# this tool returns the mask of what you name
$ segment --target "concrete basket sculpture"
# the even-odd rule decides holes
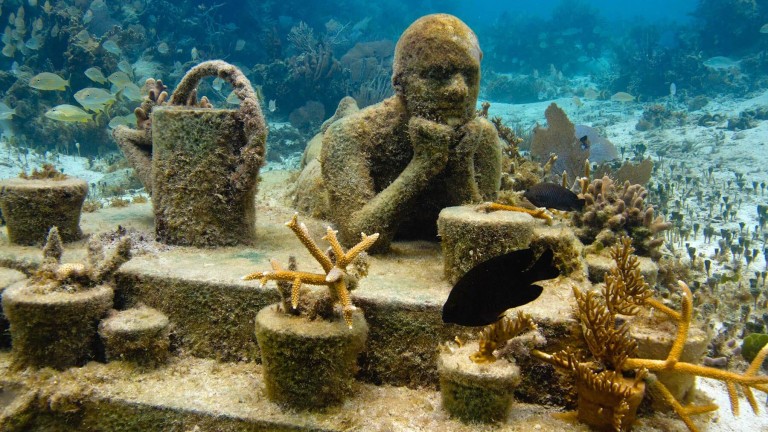
[[[254,203],[259,171],[264,161],[267,130],[257,97],[249,81],[238,68],[223,61],[204,62],[188,71],[166,104],[167,95],[161,82],[149,81],[148,85],[153,88],[148,99],[136,110],[138,129],[118,128],[114,134],[119,145],[152,195],[156,234],[159,241],[170,244],[210,247],[255,243],[255,212]],[[205,97],[197,102],[197,87],[201,79],[210,76],[218,77],[230,83],[241,102],[239,110],[214,109]]]

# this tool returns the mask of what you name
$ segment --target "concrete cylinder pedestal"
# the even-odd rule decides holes
[[[78,240],[83,236],[79,225],[82,206],[88,191],[88,185],[86,181],[77,178],[55,179],[32,179],[12,178],[0,181],[0,208],[6,221],[9,241],[14,244],[23,245],[35,245],[44,243],[51,227],[57,226],[63,242],[70,242]]]
[[[488,423],[506,420],[513,398],[513,390],[520,382],[520,372],[518,366],[505,359],[499,359],[495,362],[479,364],[472,361],[469,356],[479,349],[476,341],[467,344],[450,352],[442,352],[438,359],[438,369],[443,408],[452,416],[466,422],[479,422]]]
[[[34,286],[22,281],[4,290],[2,301],[3,310],[10,324],[13,360],[18,367],[49,367],[60,370],[82,365],[95,357],[95,348],[99,320],[104,317],[113,306],[113,290],[110,286],[102,285],[73,293],[63,292],[40,293],[35,291]]]
[[[261,352],[267,398],[287,408],[311,410],[339,404],[351,393],[357,368],[357,358],[364,348],[368,330],[362,311],[358,310],[353,314],[353,324],[351,330],[342,319],[332,322],[320,320],[310,321],[306,318],[289,315],[278,309],[277,305],[271,305],[261,310],[256,317],[256,336]]]
[[[444,259],[444,273],[450,284],[455,284],[461,276],[478,264],[494,257],[514,251],[528,248],[533,237],[534,231],[534,218],[526,213],[505,211],[499,211],[487,213],[483,211],[476,211],[474,206],[457,206],[443,209],[440,213],[437,223]]]

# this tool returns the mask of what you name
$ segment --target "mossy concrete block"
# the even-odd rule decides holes
[[[588,270],[589,279],[595,283],[603,282],[605,275],[609,273],[612,269],[616,267],[615,261],[609,256],[600,254],[587,254],[585,259]],[[659,269],[657,264],[651,259],[647,257],[638,257],[638,263],[641,274],[647,283],[652,287],[656,284]]]
[[[478,342],[474,341],[461,347],[443,352],[439,355],[437,366],[440,379],[440,386],[443,408],[452,416],[466,422],[477,422],[488,423],[506,420],[512,402],[514,389],[520,382],[520,369],[513,363],[505,359],[500,359],[491,363],[478,364],[470,360],[469,356],[478,350]]]
[[[44,179],[37,180],[33,179],[12,178],[0,181],[0,208],[6,221],[8,237],[11,244],[28,245],[43,244],[51,227],[56,226],[64,243],[79,240],[83,235],[79,224],[82,206],[88,190],[88,182],[75,178],[67,178],[62,180]]]
[[[166,362],[168,358],[170,342],[169,335],[169,318],[157,310],[143,306],[113,313],[99,324],[99,334],[104,345],[106,358],[107,361],[120,360],[133,362],[143,366],[153,367]]]
[[[549,249],[553,251],[554,256],[553,261],[562,275],[580,277],[586,273],[587,269],[582,258],[584,246],[571,229],[562,224],[550,225],[537,224],[534,229],[534,234],[530,245],[535,249]]]
[[[297,317],[281,312],[275,304],[261,310],[256,317],[256,337],[260,347],[267,398],[286,407],[301,409],[319,409],[339,404],[352,394],[358,355],[363,351],[369,328],[360,308],[354,313],[351,330],[342,319],[331,322],[320,320],[310,321],[304,317]]]
[[[647,316],[635,317],[630,322],[630,335],[638,342],[637,357],[642,358],[661,360],[666,359],[668,355],[676,336],[677,325],[665,315],[656,310],[652,318]],[[696,377],[694,375],[677,372],[665,372],[654,372],[660,382],[664,384],[675,398],[685,404],[693,401]],[[707,332],[693,324],[689,330],[687,339],[680,357],[680,361],[696,364],[700,364],[707,351],[710,338]],[[661,400],[654,400],[654,409],[667,411],[671,408]]]
[[[22,273],[13,269],[0,268],[0,297],[1,299],[4,289],[16,283],[25,279],[27,277]],[[0,307],[0,349],[11,347],[11,342],[9,330],[9,323],[3,312],[2,307]]]
[[[59,292],[41,294],[36,292],[27,282],[18,282],[4,291],[2,301],[4,312],[9,320],[14,360],[19,367],[50,367],[61,370],[71,367],[81,365],[95,357],[95,344],[97,340],[97,328],[99,320],[105,316],[113,306],[113,291],[110,286],[102,285],[75,293]]]
[[[237,111],[231,110],[173,107],[157,107],[152,110],[153,150],[152,177],[152,198],[155,216],[155,231],[160,242],[171,244],[210,247],[255,243],[255,212],[254,201],[256,181],[251,188],[243,189],[232,186],[236,177],[245,176],[258,177],[258,168],[253,172],[234,172],[240,163],[239,158],[240,148],[246,144],[245,132]]]
[[[534,233],[534,218],[526,213],[501,211],[493,212],[476,211],[474,206],[456,206],[446,208],[441,211],[437,222],[444,260],[444,274],[450,283],[454,284],[468,271],[480,263],[497,256],[517,250],[528,248]]]

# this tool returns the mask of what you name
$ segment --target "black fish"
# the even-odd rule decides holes
[[[524,192],[524,197],[534,205],[538,207],[543,207],[566,211],[578,210],[579,211],[584,208],[585,200],[578,197],[578,195],[560,185],[553,183],[540,183],[531,187]]]
[[[591,145],[591,143],[588,136],[587,135],[583,135],[579,140],[581,143],[581,149],[584,150],[589,150]]]
[[[496,322],[507,309],[527,304],[540,296],[543,288],[532,283],[537,281],[551,279],[559,275],[559,272],[553,263],[553,253],[549,248],[532,264],[534,256],[532,249],[526,249],[512,252],[492,258],[479,264],[463,275],[453,288],[442,310],[443,322],[469,326],[483,326]]]

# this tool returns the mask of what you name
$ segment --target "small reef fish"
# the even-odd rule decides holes
[[[234,105],[239,105],[241,102],[240,98],[237,95],[233,90],[227,97],[225,101],[227,104]]]
[[[591,88],[588,88],[584,90],[584,98],[587,99],[595,100],[599,99],[599,94],[595,89]]]
[[[91,120],[91,115],[79,108],[75,106],[67,104],[62,104],[50,109],[45,113],[45,117],[58,121],[67,122],[87,122]]]
[[[123,88],[128,84],[132,82],[129,76],[125,72],[119,71],[111,74],[108,78],[109,82],[110,82],[119,89]]]
[[[618,92],[611,96],[611,100],[617,102],[625,103],[634,101],[635,100],[635,96],[625,92]]]
[[[136,116],[133,114],[129,114],[122,116],[115,116],[109,121],[108,126],[111,129],[115,129],[117,126],[122,125],[132,127],[136,127]]]
[[[244,47],[246,42],[242,39],[238,39],[236,42],[235,47],[235,51],[239,51],[243,50]]]
[[[275,112],[277,109],[276,104],[276,100],[272,99],[268,101],[268,110],[271,112]]]
[[[53,8],[49,0],[46,0],[43,6],[43,9],[46,14],[50,14],[52,12]]]
[[[75,100],[84,108],[90,111],[102,111],[106,105],[111,105],[115,100],[115,96],[106,90],[99,88],[88,87],[80,90],[74,94]]]
[[[118,56],[122,54],[122,50],[120,48],[114,40],[109,39],[102,44],[102,47],[108,52]]]
[[[133,101],[141,101],[143,98],[141,94],[141,89],[134,83],[130,82],[125,85],[122,90],[122,95],[127,99]]]
[[[86,69],[84,73],[89,79],[95,82],[100,84],[104,84],[107,82],[107,78],[103,74],[101,70],[97,67],[91,67]]]
[[[763,34],[768,34],[768,23],[766,23],[760,28],[759,32]]]
[[[39,50],[42,45],[40,38],[33,36],[28,40],[26,41],[25,45],[28,49],[35,50]]]
[[[9,106],[2,102],[0,102],[0,120],[8,120],[12,118],[15,114],[15,108],[11,109]]]
[[[703,65],[708,68],[715,70],[723,70],[738,69],[740,66],[740,61],[735,61],[728,57],[720,56],[716,56],[708,59],[703,62]]]
[[[125,60],[121,60],[117,65],[119,70],[125,73],[129,76],[132,76],[134,72],[132,66],[129,62]]]
[[[535,185],[526,190],[523,196],[535,206],[555,209],[565,211],[582,210],[586,201],[580,198],[574,193],[568,189],[554,183],[543,182]]]
[[[69,80],[65,80],[56,74],[47,72],[43,72],[30,79],[29,86],[36,89],[49,91],[50,90],[64,91],[69,85]]]
[[[574,126],[575,134],[576,137],[581,137],[580,139],[586,136],[589,143],[589,158],[591,162],[597,163],[601,163],[615,160],[620,158],[619,154],[614,144],[609,140],[600,134],[598,130],[589,126],[579,124]]]
[[[553,262],[553,253],[549,248],[534,262],[534,253],[532,249],[523,249],[492,258],[477,265],[462,276],[453,288],[442,310],[442,322],[458,324],[464,326],[484,326],[498,321],[507,309],[524,305],[538,298],[544,289],[533,282],[555,278],[560,274]]]
[[[168,54],[169,50],[169,47],[167,43],[166,42],[162,42],[158,44],[156,50],[161,54]]]

